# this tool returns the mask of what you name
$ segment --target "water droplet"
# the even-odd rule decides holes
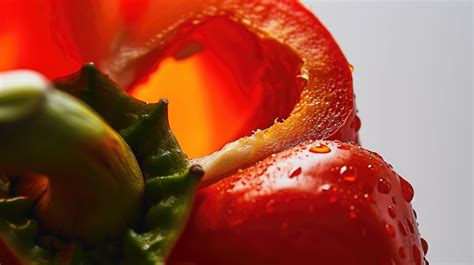
[[[377,189],[380,193],[387,194],[390,192],[391,188],[391,184],[386,180],[382,178],[380,178],[377,184]]]
[[[348,64],[349,69],[352,74],[355,70],[354,66],[352,64]]]
[[[413,234],[414,233],[414,229],[413,225],[409,219],[407,219],[407,224],[411,233]]]
[[[385,224],[385,228],[384,226],[385,231],[389,236],[394,237],[395,237],[395,231],[391,225],[389,224]]]
[[[333,204],[337,202],[338,201],[338,197],[336,195],[332,195],[331,197],[330,195],[329,202],[331,204]]]
[[[327,184],[323,184],[320,186],[320,190],[325,191],[331,190],[329,189],[331,188],[330,184],[329,184],[325,183]]]
[[[352,209],[349,213],[349,215],[350,219],[354,220],[357,219],[358,216],[357,215],[356,211],[352,211]]]
[[[358,215],[357,214],[356,207],[353,205],[351,205],[349,209],[349,218],[353,220],[357,219]]]
[[[301,167],[297,167],[297,168],[292,169],[289,175],[289,178],[293,178],[301,174],[302,170],[302,168]]]
[[[343,175],[343,179],[348,182],[352,182],[356,181],[357,178],[353,169],[351,168],[353,167],[342,166],[339,171],[340,175]]]
[[[272,213],[274,209],[273,206],[275,204],[275,200],[273,199],[269,201],[268,201],[265,206],[266,206],[266,212],[270,214]]]
[[[388,212],[391,218],[395,218],[396,216],[396,211],[394,207],[390,205],[388,207]]]
[[[407,258],[406,257],[406,255],[404,247],[400,247],[399,250],[399,256],[403,259]]]
[[[368,168],[371,172],[376,173],[377,171],[377,167],[371,164],[368,164]]]
[[[427,241],[423,238],[421,238],[421,244],[424,255],[426,255],[428,251],[428,245]]]
[[[342,166],[340,169],[340,174],[343,175],[347,170],[347,166]]]
[[[414,196],[414,192],[413,188],[410,183],[409,183],[404,179],[401,177],[399,177],[401,186],[402,193],[404,198],[405,198],[406,202],[410,203],[412,200]]]
[[[366,201],[368,203],[374,203],[374,201],[371,195],[366,193],[366,194],[363,195],[363,197]]]
[[[421,256],[420,251],[416,245],[413,245],[412,247],[414,262],[415,260],[416,265],[421,265]]]
[[[361,126],[361,122],[360,118],[356,115],[354,119],[354,123],[355,131],[358,132],[360,130]]]
[[[338,149],[345,150],[350,150],[351,148],[351,146],[347,144],[343,143],[339,143],[337,146]]]
[[[313,153],[318,153],[322,154],[324,153],[328,153],[332,150],[328,147],[329,146],[319,143],[310,148],[309,151]]]
[[[407,235],[406,231],[402,223],[402,222],[399,221],[398,224],[399,229],[401,233],[405,236]]]

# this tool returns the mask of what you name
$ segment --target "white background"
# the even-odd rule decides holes
[[[434,2],[430,1],[416,2],[362,2],[358,1],[336,2],[302,1],[315,13],[331,32],[351,63],[355,66],[354,83],[358,107],[362,123],[360,134],[363,146],[380,153],[398,172],[412,183],[415,189],[414,207],[417,211],[422,235],[429,243],[428,258],[431,264],[452,264],[461,263],[472,264],[473,258],[473,202],[472,191],[473,165],[472,62],[472,2]]]

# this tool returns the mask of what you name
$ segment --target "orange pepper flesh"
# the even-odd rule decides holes
[[[302,83],[299,77],[302,61],[293,51],[273,40],[263,40],[242,25],[222,16],[209,18],[190,32],[183,33],[177,44],[167,51],[151,73],[140,81],[130,90],[133,96],[146,102],[156,102],[163,97],[170,101],[169,111],[171,127],[185,152],[192,158],[207,155],[222,148],[225,144],[251,134],[253,130],[269,128],[276,120],[286,119],[300,98]]]

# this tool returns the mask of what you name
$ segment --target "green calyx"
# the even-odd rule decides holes
[[[20,145],[11,144],[2,153],[10,156],[0,154],[0,168],[10,175],[17,172],[20,165],[29,165],[28,170],[46,175],[59,187],[70,186],[69,190],[56,194],[57,198],[66,198],[75,190],[74,196],[87,198],[94,195],[100,197],[109,196],[103,202],[103,211],[98,211],[95,204],[87,205],[83,213],[69,221],[83,223],[83,216],[94,215],[98,229],[90,229],[83,225],[83,236],[64,236],[63,230],[54,231],[54,225],[46,226],[38,214],[44,194],[36,201],[26,198],[31,204],[24,203],[22,207],[7,201],[16,198],[23,199],[15,193],[15,186],[22,178],[4,178],[0,171],[0,193],[8,196],[0,201],[0,211],[7,209],[6,214],[0,216],[0,234],[32,264],[164,264],[166,258],[185,225],[192,203],[194,192],[204,172],[199,166],[189,166],[189,162],[179,146],[168,125],[166,99],[154,104],[148,104],[132,98],[91,64],[86,64],[78,73],[54,81],[52,85],[68,94],[48,87],[40,93],[37,101],[25,102],[24,112],[10,112],[10,120],[2,119],[2,113],[6,113],[7,105],[0,100],[0,143],[8,142],[5,137],[23,141]],[[84,107],[92,116],[84,119],[63,109],[70,110],[70,100]],[[28,238],[13,228],[27,222],[34,223],[38,229],[30,231]],[[39,170],[41,160],[55,162],[49,171]],[[128,185],[111,184],[118,175],[127,180]],[[21,163],[11,157],[18,156],[21,152],[28,153]],[[120,220],[121,227],[106,224],[109,219]],[[45,110],[59,117],[55,120],[43,114]],[[131,203],[133,194],[138,194],[138,203]],[[123,209],[134,204],[132,214]],[[52,103],[62,108],[47,108]],[[95,165],[89,169],[84,165]],[[131,214],[135,218],[125,218]],[[81,101],[88,104],[86,108]],[[127,152],[129,146],[132,152]]]
[[[83,100],[105,119],[114,129],[120,133],[130,146],[140,163],[143,173],[146,178],[157,176],[173,175],[177,172],[181,172],[188,167],[188,160],[171,131],[169,127],[167,109],[168,101],[163,99],[157,103],[149,104],[135,99],[122,90],[118,85],[98,70],[92,63],[84,65],[78,73],[53,81],[56,87]]]

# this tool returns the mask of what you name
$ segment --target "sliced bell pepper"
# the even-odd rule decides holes
[[[173,84],[164,84],[159,88],[152,88],[155,84],[147,79],[165,59],[171,57],[180,60],[203,51],[209,54],[206,60],[213,56],[237,78],[241,90],[255,92],[258,86],[261,90],[258,107],[250,111],[246,120],[254,120],[260,123],[244,122],[236,132],[231,131],[226,134],[227,127],[240,122],[241,114],[227,114],[207,123],[204,118],[200,120],[204,129],[211,130],[215,127],[214,137],[199,137],[202,133],[198,125],[193,127],[194,133],[189,133],[189,126],[175,131],[182,143],[212,142],[222,137],[214,146],[234,141],[212,155],[196,158],[195,162],[202,164],[206,172],[204,182],[211,182],[234,171],[240,166],[258,161],[272,153],[281,151],[308,139],[336,139],[346,141],[356,141],[360,122],[356,116],[352,86],[351,67],[331,35],[315,17],[297,1],[235,0],[215,1],[211,0],[147,1],[101,1],[90,9],[88,1],[71,5],[70,1],[56,0],[53,11],[54,19],[58,24],[53,31],[65,50],[84,61],[93,61],[113,79],[136,95],[140,94],[134,87],[149,81],[147,88],[155,91],[139,99],[155,103],[160,96],[179,96],[190,91],[159,93]],[[187,104],[197,107],[188,109],[187,115],[193,115],[201,109],[212,109],[208,113],[232,113],[224,105],[231,105],[230,100],[220,105],[219,100],[210,101],[203,106],[196,105],[188,96],[188,100],[171,112],[171,128],[176,120],[193,121],[183,114]],[[237,112],[246,113],[252,104],[240,104]],[[241,92],[219,83],[229,93],[236,95]],[[186,74],[177,72],[177,79],[186,79]],[[120,16],[110,14],[109,10],[119,10]],[[224,94],[217,94],[216,98],[223,100]],[[217,110],[213,105],[224,106]],[[251,82],[252,78],[257,79],[256,84]],[[208,66],[211,61],[203,61]],[[203,72],[209,75],[213,72]]]

